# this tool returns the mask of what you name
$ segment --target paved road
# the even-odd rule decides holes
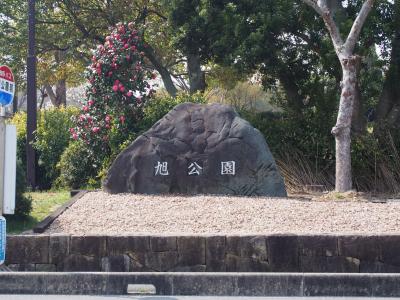
[[[61,300],[311,300],[342,300],[346,299],[351,300],[379,300],[400,299],[396,298],[355,297],[220,297],[194,296],[196,297],[188,296],[74,296],[46,295],[0,295],[0,300]]]

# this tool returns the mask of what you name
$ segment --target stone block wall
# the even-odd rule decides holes
[[[12,235],[7,237],[7,246],[6,263],[12,270],[27,271],[96,271],[129,272],[153,271],[160,272],[170,271],[215,272],[369,272],[375,273],[384,272],[400,273],[400,235],[376,236],[349,236],[317,235],[303,236],[293,235],[239,236],[85,236],[51,235]]]

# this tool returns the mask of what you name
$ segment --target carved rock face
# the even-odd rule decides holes
[[[186,103],[177,106],[159,121],[149,130],[138,138],[118,156],[112,165],[103,184],[103,188],[109,193],[182,194],[215,194],[238,195],[287,196],[284,183],[264,138],[260,132],[243,119],[229,106],[217,104],[205,105]]]

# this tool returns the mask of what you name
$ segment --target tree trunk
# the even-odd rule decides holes
[[[288,107],[295,115],[301,117],[304,106],[303,97],[299,93],[299,88],[294,78],[290,71],[286,69],[280,68],[280,71],[278,73],[278,77],[286,96]]]
[[[56,84],[56,103],[57,103],[56,107],[65,106],[66,106],[66,90],[67,92],[66,84],[66,80],[64,79],[60,79],[62,80],[58,80]]]
[[[364,134],[366,131],[366,120],[367,120],[364,114],[364,108],[362,96],[360,88],[357,81],[355,92],[355,95],[353,107],[352,124],[352,134],[356,136],[360,136]]]
[[[335,136],[336,146],[336,177],[335,188],[337,192],[344,192],[352,189],[351,164],[351,127],[353,112],[354,102],[356,95],[357,73],[357,56],[349,56],[341,59],[341,62],[343,75],[342,86],[337,122],[335,126],[332,130],[332,134]]]
[[[43,87],[39,88],[41,96],[40,104],[39,105],[39,109],[42,109],[43,107],[44,101],[47,95],[46,93],[46,89],[43,85]]]
[[[359,78],[360,71],[361,67],[361,57],[357,56],[356,67],[356,79],[355,94],[353,107],[352,122],[352,134],[358,136],[364,134],[366,130],[366,118],[364,115],[364,109],[362,96],[358,78]]]
[[[44,86],[49,97],[52,103],[55,107],[66,106],[66,79],[62,79],[57,81],[55,88],[56,88],[56,92],[54,94],[53,88],[49,84],[45,84]]]
[[[201,65],[200,56],[197,54],[188,54],[187,57],[187,68],[189,77],[190,89],[190,93],[192,94],[198,91],[203,92],[204,92],[206,88],[205,75],[204,71],[201,70]]]
[[[45,84],[44,87],[52,103],[55,107],[66,106],[66,90],[67,92],[66,83],[66,79],[64,78],[57,81],[55,87],[55,93],[53,90],[52,86],[49,84]],[[66,56],[66,51],[64,51],[58,50],[60,51],[55,51],[54,56],[55,60],[57,64],[63,62]]]
[[[47,93],[53,105],[56,106],[56,95],[53,90],[52,86],[48,84],[45,84],[44,86]]]
[[[389,68],[387,72],[381,95],[377,106],[376,113],[376,121],[374,131],[379,136],[383,131],[384,128],[388,128],[395,127],[396,122],[398,122],[397,113],[400,102],[400,52],[400,29],[398,28],[392,42],[391,58]]]
[[[177,89],[174,84],[172,80],[171,75],[167,68],[163,66],[159,59],[158,59],[156,54],[153,48],[149,45],[147,45],[143,50],[146,56],[149,60],[155,69],[157,70],[161,77],[163,81],[164,86],[166,89],[169,95],[173,96],[171,97],[176,97],[177,93]]]

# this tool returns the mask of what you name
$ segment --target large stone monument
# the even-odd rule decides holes
[[[177,106],[159,121],[149,130],[140,136],[118,156],[112,165],[103,184],[104,190],[111,193],[180,194],[215,194],[269,196],[287,196],[284,182],[264,138],[260,132],[239,116],[230,106],[217,104],[206,105],[186,103]]]

